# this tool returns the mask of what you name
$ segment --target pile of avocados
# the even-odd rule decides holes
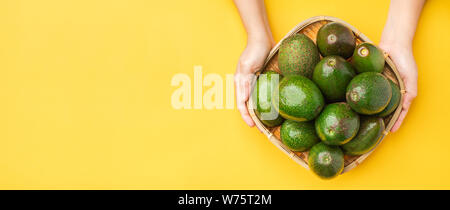
[[[253,100],[256,104],[256,114],[263,124],[269,127],[281,126],[280,131],[281,140],[283,144],[293,151],[300,152],[309,151],[308,162],[310,169],[321,178],[330,179],[339,175],[344,170],[344,155],[357,156],[370,152],[381,139],[385,126],[383,118],[393,113],[399,104],[401,96],[399,88],[395,83],[382,74],[385,64],[385,58],[381,50],[376,46],[370,43],[362,43],[356,46],[356,40],[352,31],[342,24],[335,22],[329,22],[320,28],[317,35],[316,43],[304,34],[296,34],[285,39],[280,46],[278,56],[278,66],[281,74],[270,70],[259,76],[254,89],[257,93]]]

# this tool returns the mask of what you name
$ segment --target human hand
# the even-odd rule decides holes
[[[400,127],[406,116],[409,110],[411,104],[417,95],[417,83],[418,75],[417,66],[413,54],[412,50],[412,46],[407,45],[406,46],[397,44],[382,40],[379,46],[388,54],[395,64],[405,85],[406,92],[404,96],[404,100],[402,104],[401,103],[402,109],[398,119],[394,125],[391,130],[393,132],[397,131]]]
[[[246,103],[251,95],[252,85],[253,82],[256,78],[255,73],[263,67],[265,60],[274,44],[272,40],[269,39],[264,41],[253,41],[249,40],[246,48],[243,52],[240,57],[234,77],[237,107],[240,112],[241,116],[248,126],[253,127],[255,124],[249,114]]]
[[[395,64],[405,85],[405,93],[401,112],[398,119],[391,130],[394,132],[398,130],[405,118],[412,102],[417,95],[417,78],[418,76],[417,67],[412,50],[412,45],[415,32],[422,8],[426,0],[391,0],[389,8],[388,16],[382,35],[379,47],[389,54],[389,55]]]

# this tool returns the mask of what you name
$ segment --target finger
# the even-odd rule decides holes
[[[255,124],[253,120],[249,114],[246,108],[242,108],[244,109],[239,109],[239,110],[241,114],[241,116],[246,124],[251,127],[255,126]]]
[[[241,116],[245,122],[245,123],[251,127],[253,127],[255,125],[254,122],[249,113],[246,105],[245,102],[243,103],[239,105],[238,104],[238,109],[241,115]]]
[[[408,112],[411,104],[414,99],[417,95],[417,75],[413,75],[407,74],[402,76],[403,80],[404,80],[406,92],[403,103],[402,104],[402,110],[400,114],[398,119],[391,130],[392,132],[396,132],[400,127],[405,119]]]
[[[251,127],[253,127],[255,124],[248,111],[247,102],[251,93],[251,82],[249,78],[248,77],[244,80],[243,81],[243,87],[244,87],[242,91],[244,92],[243,97],[240,99],[244,100],[240,103],[243,105],[240,110],[241,114],[245,119],[243,120]]]
[[[245,102],[247,101],[249,97],[248,84],[244,77],[239,77],[237,78],[239,79],[235,80],[236,90],[236,98],[237,100],[238,108],[242,108],[245,106]]]
[[[249,95],[249,91],[247,90],[249,87],[248,82],[246,82],[244,78],[240,76],[237,76],[235,81],[236,91],[237,107],[240,112],[241,116],[246,123],[247,124],[251,127],[255,125],[249,113],[246,104],[247,99],[248,101]]]
[[[415,97],[416,97],[417,93],[417,78],[413,78],[408,78],[404,79],[406,93],[405,98],[409,99],[407,100],[405,101],[408,101],[410,104]]]

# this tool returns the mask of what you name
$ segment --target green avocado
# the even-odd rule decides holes
[[[359,131],[356,137],[349,142],[341,146],[345,154],[354,156],[357,155],[361,155],[366,153],[372,150],[377,144],[381,140],[382,134],[385,128],[384,122],[382,118],[378,117],[370,116],[365,116],[361,118],[361,126]]]
[[[357,134],[360,124],[360,119],[358,114],[353,111],[347,103],[343,102],[328,104],[319,116],[315,121],[315,125],[316,131],[320,139],[325,143],[329,145],[342,145],[350,141]]]
[[[399,87],[391,80],[389,80],[390,85],[392,90],[392,97],[389,103],[385,109],[376,116],[382,117],[385,117],[394,112],[398,106],[400,102],[401,98],[401,95]]]
[[[318,48],[320,52],[323,56],[336,55],[340,56],[346,59],[352,56],[354,49],[355,49],[356,41],[352,31],[348,28],[340,23],[335,22],[331,22],[324,25],[320,28],[318,32],[316,41]]]
[[[309,152],[308,163],[310,169],[318,176],[323,179],[330,179],[335,177],[339,175],[343,171],[344,167],[344,155],[341,149],[337,146],[331,146],[321,142],[312,147]]]
[[[315,66],[320,60],[320,56],[317,48],[313,41],[310,38],[303,34],[297,34],[283,40],[279,49],[278,58],[278,65],[280,70],[283,75],[301,75],[306,77],[311,78]]]
[[[346,88],[351,79],[356,75],[354,70],[350,63],[349,64],[346,60],[339,56],[327,56],[320,61],[316,66],[314,70],[312,79],[318,86],[324,95],[327,100],[332,102],[337,101],[341,101],[345,100]]]
[[[293,151],[303,152],[309,149],[314,145],[320,141],[315,132],[314,123],[312,122],[298,122],[290,120],[286,120],[281,126],[280,132],[281,140],[287,147]]]
[[[324,106],[324,99],[322,94],[319,89],[312,81],[305,77],[300,75],[290,75],[292,76],[287,76],[282,79],[277,89],[274,90],[273,95],[273,100],[272,102],[274,106],[279,112],[283,118],[292,120],[300,122],[301,121],[307,121],[312,120],[319,115]]]
[[[273,71],[269,71],[265,73],[260,75],[259,75],[258,79],[256,83],[256,86],[252,95],[253,99],[256,94],[256,100],[252,100],[256,103],[256,108],[255,112],[257,116],[265,126],[272,127],[280,125],[284,120],[275,109],[272,104],[272,94],[273,90],[279,83],[282,78],[282,76],[277,73]]]
[[[362,43],[355,48],[352,59],[352,63],[358,73],[369,72],[376,72],[380,73],[383,72],[384,67],[385,63],[385,58],[383,53],[379,48],[372,44],[368,43]]]
[[[346,98],[347,102],[353,110],[361,114],[370,115],[379,113],[385,109],[390,101],[392,94],[392,90],[388,81],[382,74],[374,72],[366,72],[358,75],[353,78],[347,87]]]

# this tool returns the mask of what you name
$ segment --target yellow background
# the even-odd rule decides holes
[[[349,173],[328,181],[321,180],[291,160],[274,146],[255,128],[246,127],[236,110],[173,110],[170,98],[176,87],[170,86],[171,78],[178,73],[187,73],[192,79],[194,65],[203,65],[203,74],[218,73],[223,77],[234,72],[239,55],[245,46],[246,36],[237,12],[231,0],[154,1],[144,0],[0,0],[0,189],[335,189],[427,189],[450,188],[450,152],[449,123],[450,69],[448,63],[450,55],[450,2],[443,0],[431,0],[425,6],[414,43],[414,52],[419,69],[419,93],[401,130],[388,136],[378,149],[361,165]],[[318,15],[330,15],[348,21],[378,44],[388,10],[389,1],[327,1],[321,0],[307,1],[267,0],[266,5],[274,37],[277,42],[292,28],[304,19]]]

